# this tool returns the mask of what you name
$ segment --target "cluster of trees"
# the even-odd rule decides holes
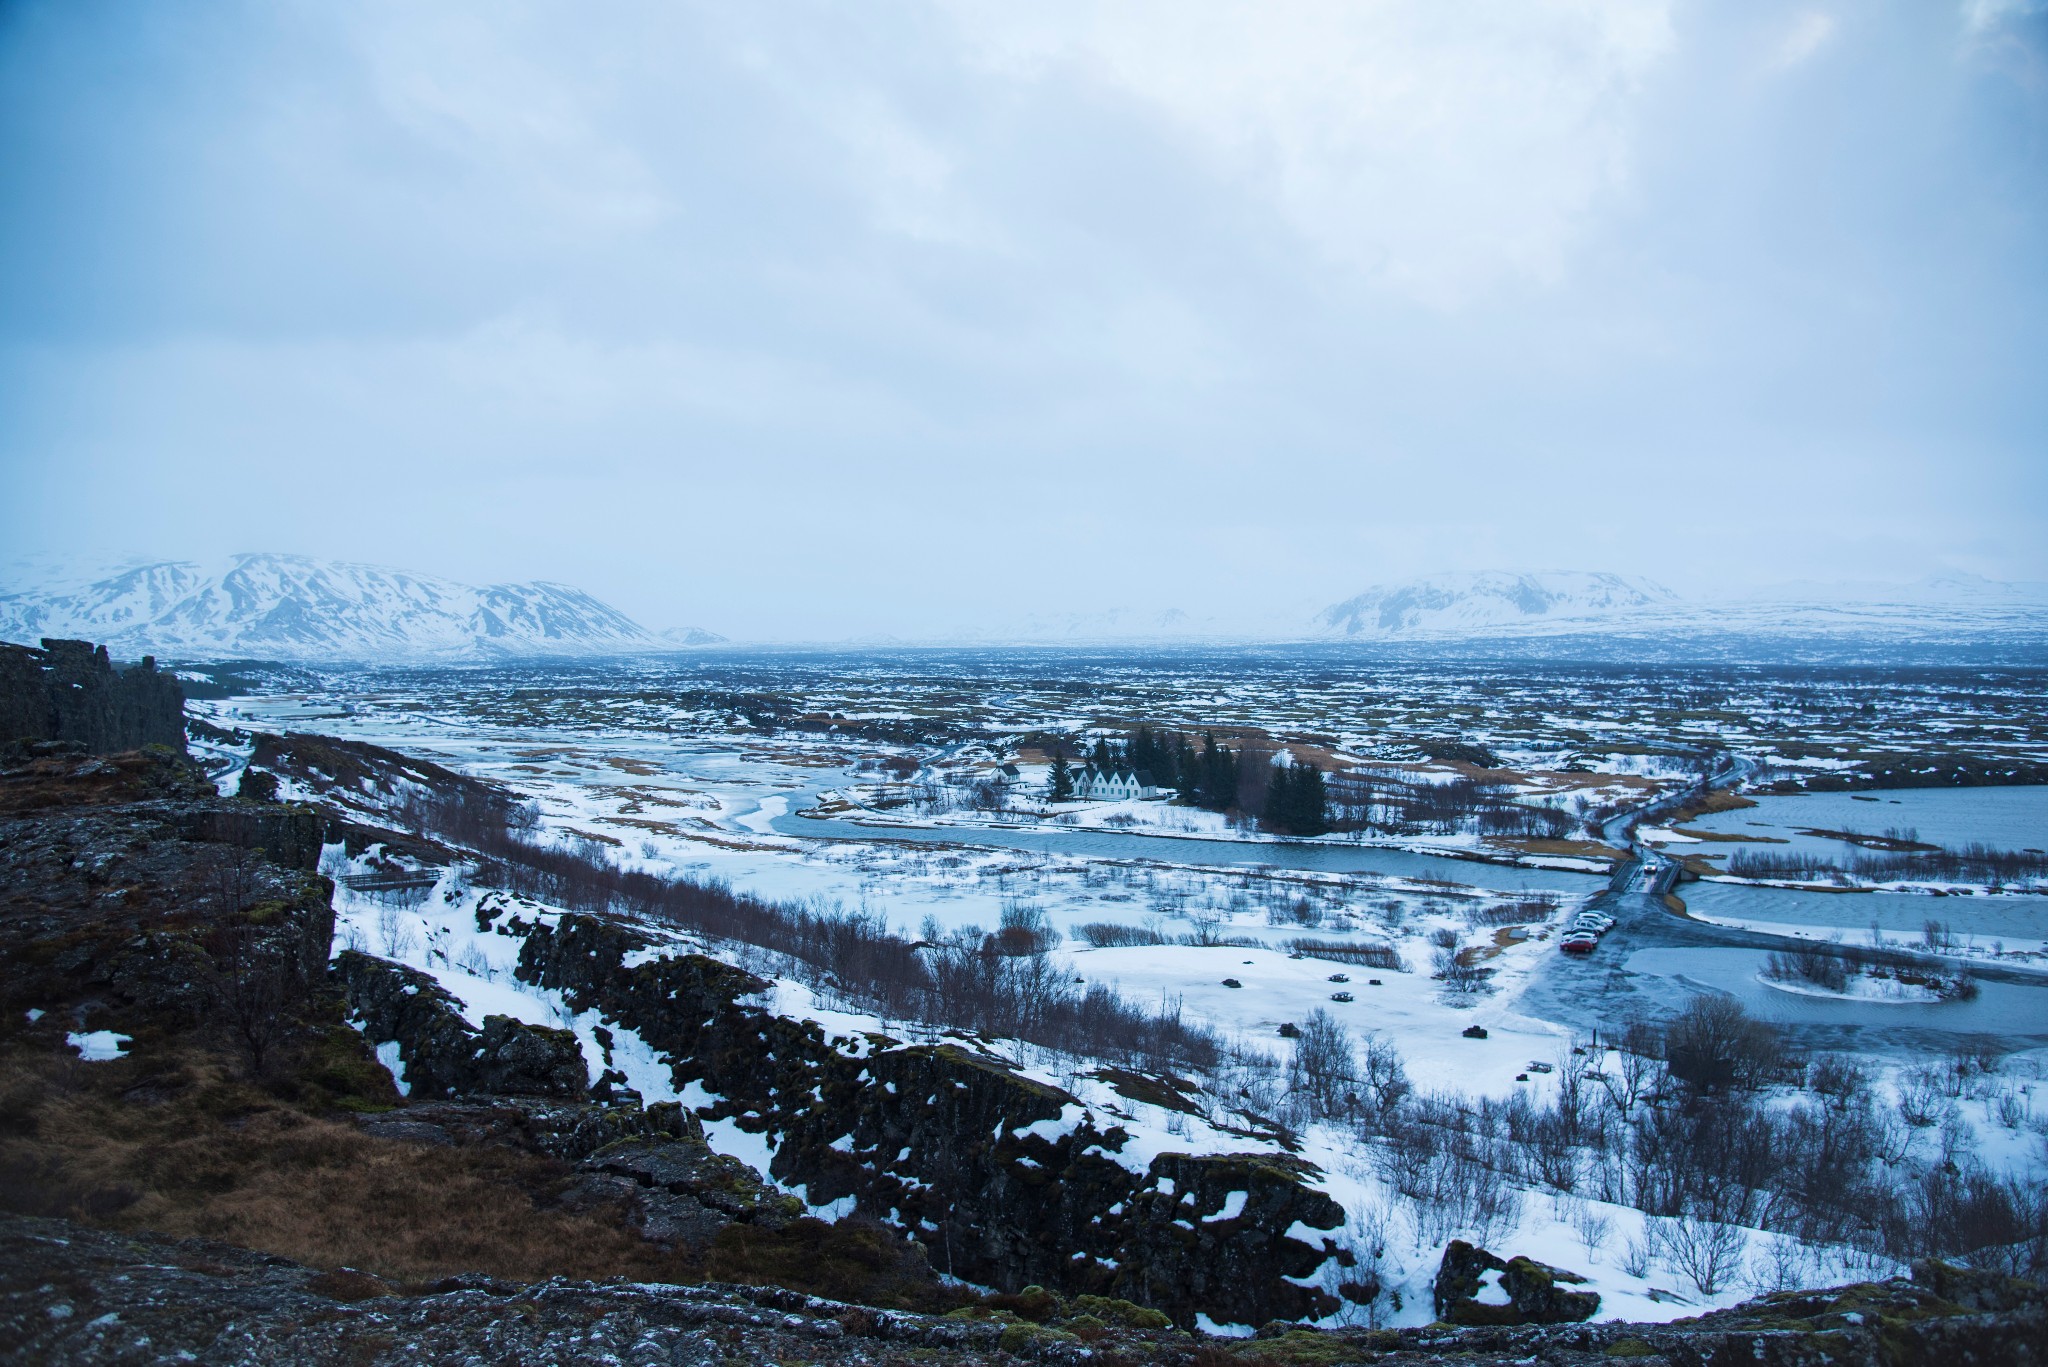
[[[1099,770],[1131,769],[1148,776],[1156,786],[1175,788],[1181,802],[1208,810],[1254,815],[1265,829],[1292,835],[1320,835],[1331,829],[1328,788],[1323,773],[1313,765],[1268,766],[1272,755],[1246,747],[1233,749],[1219,742],[1213,732],[1203,732],[1199,745],[1187,734],[1140,725],[1120,741],[1098,736],[1089,754],[1089,762]],[[1066,801],[1073,796],[1073,774],[1063,756],[1056,753],[1048,788],[1049,801]]]
[[[1368,774],[1354,774],[1330,781],[1331,828],[1341,831],[1383,831],[1400,834],[1452,834],[1470,830],[1485,836],[1554,839],[1568,837],[1594,815],[1589,803],[1577,814],[1547,806],[1519,801],[1511,786],[1458,776],[1444,783],[1416,783]]]
[[[1261,820],[1265,828],[1281,833],[1302,836],[1319,836],[1330,830],[1326,785],[1321,771],[1312,764],[1274,766],[1269,778]]]
[[[1978,882],[1993,885],[2039,879],[2048,875],[2048,856],[2034,850],[2008,851],[1975,842],[1958,848],[1858,854],[1839,864],[1826,850],[1788,852],[1737,850],[1728,863],[1733,876],[1762,879],[1823,877],[1850,878],[1863,882],[1936,881]]]

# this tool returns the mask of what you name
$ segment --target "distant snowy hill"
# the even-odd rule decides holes
[[[36,588],[11,583],[0,596],[0,639],[29,642],[48,635],[104,641],[116,655],[221,656],[340,661],[476,660],[513,656],[618,654],[661,650],[715,636],[686,628],[678,640],[657,637],[605,603],[572,586],[541,582],[476,587],[394,569],[284,555],[237,555],[223,571],[177,562],[131,565],[87,582],[46,575]]]
[[[1596,572],[1490,572],[1439,575],[1372,589],[1324,610],[1316,619],[1319,627],[1350,637],[1401,637],[1428,634],[1484,634],[1501,628],[1518,629],[1533,625],[1595,627],[1611,619],[1678,604],[1677,595],[1650,580]]]
[[[1914,638],[2048,636],[2048,585],[1997,581],[1953,573],[1906,584],[1797,582],[1721,599],[1687,601],[1647,579],[1588,572],[1487,572],[1443,575],[1377,588],[1327,608],[1315,620],[1325,634],[1347,639],[1395,641],[1590,635],[1659,637]]]

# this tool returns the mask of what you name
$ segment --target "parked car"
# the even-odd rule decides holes
[[[1353,994],[1348,992],[1340,991],[1331,995],[1330,1000],[1337,1002],[1350,1002],[1354,1000]]]
[[[1336,973],[1329,976],[1327,980],[1333,983],[1349,983],[1348,975],[1343,973]]]
[[[1598,937],[1590,932],[1576,931],[1565,936],[1560,943],[1560,948],[1563,952],[1577,954],[1590,954],[1598,943]]]

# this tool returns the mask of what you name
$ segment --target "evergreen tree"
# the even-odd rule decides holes
[[[1098,736],[1095,743],[1091,760],[1098,773],[1107,773],[1114,767],[1113,758],[1106,738]]]
[[[1056,750],[1049,780],[1048,801],[1053,804],[1072,800],[1074,788],[1072,775],[1069,766],[1062,750]]]
[[[1205,733],[1197,800],[1199,805],[1215,810],[1228,810],[1235,806],[1238,794],[1239,755],[1217,744],[1213,733]]]
[[[1182,800],[1198,806],[1200,801],[1200,771],[1196,754],[1191,743],[1185,735],[1177,735],[1174,749],[1174,783]]]
[[[1283,833],[1294,833],[1296,815],[1294,785],[1291,780],[1292,769],[1287,766],[1274,766],[1270,776],[1260,823],[1268,830]]]
[[[1317,836],[1328,832],[1327,790],[1322,772],[1315,765],[1302,765],[1290,781],[1291,803],[1290,826],[1295,835]]]

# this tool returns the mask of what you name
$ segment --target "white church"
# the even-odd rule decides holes
[[[1166,798],[1173,795],[1173,789],[1158,786],[1149,772],[1126,768],[1100,768],[1092,764],[1079,768],[1074,777],[1074,795],[1081,800],[1108,801]]]

